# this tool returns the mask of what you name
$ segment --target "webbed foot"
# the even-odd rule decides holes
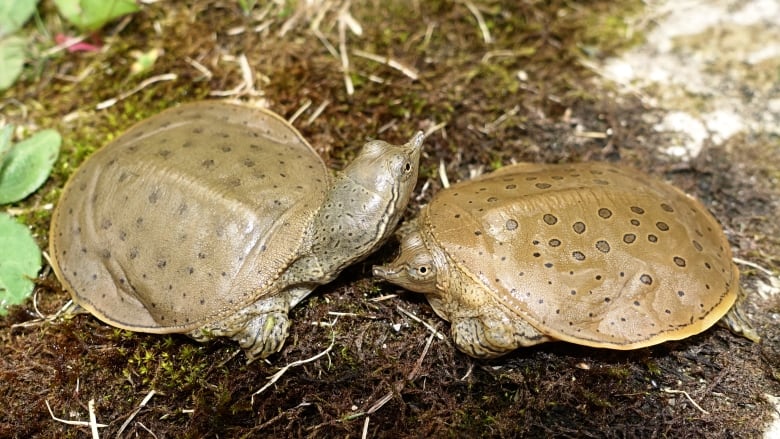
[[[249,363],[259,359],[263,359],[281,350],[288,335],[290,326],[288,314],[290,307],[301,300],[312,289],[293,289],[288,292],[265,298],[254,303],[219,321],[204,326],[193,331],[188,334],[193,339],[202,342],[218,337],[227,337],[237,341],[244,351]]]
[[[453,319],[451,329],[451,334],[458,349],[472,357],[484,359],[496,358],[520,347],[525,347],[549,341],[550,338],[542,334],[529,324],[515,316],[507,318],[492,318],[485,316],[470,317]]]

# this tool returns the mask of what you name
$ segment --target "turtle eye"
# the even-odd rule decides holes
[[[404,173],[407,173],[411,172],[412,168],[411,162],[406,161],[403,167]]]
[[[418,265],[414,268],[414,273],[415,277],[421,278],[423,279],[428,278],[435,274],[432,265],[422,264]]]

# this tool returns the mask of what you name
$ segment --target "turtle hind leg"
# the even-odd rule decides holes
[[[237,341],[244,351],[249,363],[259,359],[263,359],[281,350],[289,333],[290,321],[288,315],[291,305],[298,302],[310,292],[311,288],[292,288],[285,292],[261,299],[229,316],[223,319],[192,331],[188,335],[201,343],[217,337],[227,337]]]
[[[718,325],[722,326],[728,329],[733,333],[748,339],[756,343],[760,342],[760,337],[745,314],[742,308],[742,302],[739,298],[732,308],[718,321]]]
[[[486,313],[483,309],[480,315],[468,317],[457,317],[452,319],[451,333],[456,346],[465,353],[473,357],[487,359],[502,356],[517,348],[531,346],[551,340],[525,321],[517,316],[504,313],[498,314],[501,310],[496,309]]]

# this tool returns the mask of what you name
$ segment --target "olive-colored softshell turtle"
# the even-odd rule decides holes
[[[423,136],[420,132],[405,145],[396,146],[380,141],[368,141],[351,164],[333,178],[316,152],[289,123],[269,110],[209,101],[178,106],[141,122],[87,159],[67,184],[54,214],[50,234],[50,251],[55,272],[76,303],[109,324],[130,330],[154,333],[186,333],[200,341],[223,335],[237,340],[250,358],[264,358],[280,349],[288,332],[288,310],[318,286],[333,279],[343,268],[374,250],[394,229],[415,185]]]
[[[739,273],[732,261],[730,247],[718,223],[699,202],[670,185],[627,168],[601,163],[562,165],[517,164],[440,191],[414,221],[401,226],[401,253],[393,263],[375,268],[374,274],[408,289],[424,293],[437,314],[453,323],[450,330],[457,347],[472,357],[494,358],[519,347],[558,339],[588,346],[618,349],[634,349],[700,333],[721,318],[734,305],[739,286]]]

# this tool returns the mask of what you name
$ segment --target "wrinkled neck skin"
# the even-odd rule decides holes
[[[396,146],[377,141],[368,143],[348,167],[337,174],[322,206],[314,218],[305,238],[301,257],[284,273],[281,287],[296,284],[309,284],[314,286],[331,281],[347,266],[363,258],[381,245],[394,230],[409,199],[417,179],[417,171],[423,134],[417,134],[408,145]],[[405,168],[409,170],[400,176],[398,170]]]
[[[381,186],[379,189],[368,187],[353,179],[347,171],[338,174],[328,198],[317,216],[311,229],[311,254],[316,257],[323,273],[331,274],[322,280],[327,282],[347,266],[368,254],[384,242],[397,225],[402,210],[396,208],[398,194],[397,190],[392,190],[392,197],[388,198],[386,194],[391,192]]]

